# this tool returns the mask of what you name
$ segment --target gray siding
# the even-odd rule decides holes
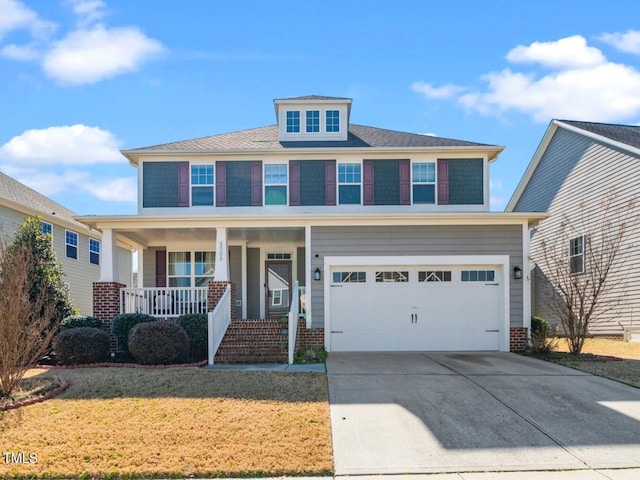
[[[235,285],[236,293],[236,300],[245,301],[242,288],[242,247],[238,246],[229,246],[229,257],[230,279]],[[236,306],[236,318],[242,318],[242,304]]]
[[[178,162],[143,162],[143,208],[156,207],[177,207],[179,203],[178,182]]]
[[[251,206],[252,202],[251,194],[252,186],[251,170],[252,166],[252,162],[242,161],[237,162],[226,162],[226,169],[227,206]]]
[[[260,248],[247,248],[247,301],[247,317],[256,319],[260,317],[260,275],[261,271],[260,252]]]
[[[143,287],[156,287],[156,251],[160,250],[164,250],[164,247],[150,247],[142,251],[143,261]]]
[[[297,279],[299,283],[299,286],[305,286],[306,282],[305,258],[305,247],[298,247],[296,252],[297,266]]]
[[[483,183],[483,159],[455,159],[449,161],[449,205],[472,205],[483,204],[484,200]]]
[[[539,224],[531,241],[531,251],[534,285],[532,303],[532,313],[548,320],[555,325],[558,320],[547,305],[547,294],[549,287],[541,245],[543,241],[552,242],[557,238],[561,223],[567,221],[574,226],[575,236],[589,233],[594,241],[598,238],[596,225],[600,211],[602,199],[612,192],[615,196],[615,204],[621,206],[630,200],[637,200],[640,178],[640,158],[572,132],[559,128],[554,135],[514,210],[548,211],[549,217]],[[621,334],[622,330],[618,323],[640,325],[640,251],[637,247],[640,242],[640,204],[636,202],[630,218],[634,219],[630,226],[622,249],[627,255],[611,278],[613,289],[609,296],[603,298],[604,303],[623,295],[623,303],[617,308],[599,316],[591,326],[590,332],[594,334]],[[609,210],[608,221],[619,224],[621,208],[615,207]],[[589,260],[587,256],[585,268],[589,269]]]
[[[400,205],[400,189],[399,166],[399,160],[378,160],[374,162],[374,205]]]
[[[318,266],[322,271],[325,256],[378,256],[401,255],[509,255],[511,264],[522,265],[522,225],[484,225],[482,226],[447,226],[365,227],[312,227],[311,240],[312,251],[320,254],[319,258],[312,257],[312,272]],[[512,281],[510,283],[510,321],[512,327],[518,327],[523,325],[522,313],[523,281]],[[311,295],[313,327],[324,326],[324,282],[313,282]]]
[[[300,162],[300,206],[326,205],[325,184],[325,161],[319,160],[315,161],[304,161]]]

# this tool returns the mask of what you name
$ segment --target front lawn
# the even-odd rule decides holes
[[[54,372],[72,384],[64,394],[42,403],[0,413],[0,434],[3,452],[23,453],[26,460],[37,458],[37,463],[0,463],[0,477],[136,477],[165,477],[263,476],[331,474],[333,470],[331,436],[326,377],[320,374],[273,372],[224,372],[190,368],[168,369],[90,368]]]

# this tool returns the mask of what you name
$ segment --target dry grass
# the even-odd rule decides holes
[[[55,372],[72,383],[71,387],[61,396],[45,402],[5,413],[0,421],[3,452],[37,453],[38,463],[15,465],[0,463],[0,477],[13,476],[157,477],[220,476],[322,474],[332,473],[332,449],[326,379],[325,375],[276,372],[219,372],[193,368],[153,370],[118,368],[97,368]]]
[[[640,343],[626,342],[613,340],[594,338],[588,338],[585,342],[583,353],[590,353],[599,355],[616,356],[614,357],[636,360],[640,360]],[[557,351],[568,352],[568,347],[565,339],[559,339],[558,344]]]

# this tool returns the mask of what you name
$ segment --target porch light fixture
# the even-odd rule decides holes
[[[314,272],[314,280],[316,281],[320,281],[321,279],[321,270],[318,268],[316,268]]]
[[[522,268],[521,270],[520,266],[515,266],[513,270],[513,278],[517,280],[522,279]]]

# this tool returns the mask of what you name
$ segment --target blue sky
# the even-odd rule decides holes
[[[492,168],[492,210],[503,210],[552,118],[634,124],[640,122],[640,3],[631,1],[588,2],[571,0],[526,2],[502,1],[328,1],[318,2],[281,1],[57,0],[0,0],[0,169],[80,214],[135,214],[136,172],[117,151],[276,123],[272,99],[309,94],[353,97],[352,123],[500,145],[507,147]]]

